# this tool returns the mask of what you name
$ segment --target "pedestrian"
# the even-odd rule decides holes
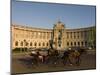
[[[80,54],[76,49],[74,53],[74,54],[76,62],[75,63],[76,65],[80,65]]]

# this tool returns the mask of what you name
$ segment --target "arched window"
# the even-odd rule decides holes
[[[67,46],[69,46],[69,42],[67,42]]]
[[[74,46],[76,46],[76,42],[74,42]]]
[[[25,46],[28,46],[28,42],[26,42]]]
[[[37,43],[35,41],[34,46],[37,46]]]
[[[48,47],[48,43],[47,41],[47,45]]]
[[[45,46],[45,43],[43,41],[43,46]]]
[[[30,46],[32,46],[32,42],[30,42]]]
[[[18,41],[16,41],[15,44],[15,46],[18,46]]]
[[[71,46],[73,46],[73,43],[71,41]]]
[[[41,43],[39,43],[38,46],[41,46]]]
[[[27,42],[24,38],[24,46],[27,46]]]
[[[81,42],[82,47],[83,46],[83,42]]]
[[[80,46],[80,42],[78,42],[78,46]]]
[[[85,41],[85,46],[87,46],[87,41]]]
[[[23,42],[21,41],[20,45],[23,46]]]

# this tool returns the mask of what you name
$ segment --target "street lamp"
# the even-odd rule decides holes
[[[25,52],[26,41],[24,38],[24,50]]]

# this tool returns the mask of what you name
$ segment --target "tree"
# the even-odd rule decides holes
[[[90,31],[89,30],[88,41],[88,46],[94,48],[96,47],[96,27],[92,27]]]

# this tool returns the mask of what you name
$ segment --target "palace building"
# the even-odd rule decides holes
[[[49,29],[37,28],[30,27],[17,25],[13,25],[11,26],[12,36],[12,49],[19,48],[50,48],[50,44],[52,41],[53,48],[58,49],[62,49],[60,50],[65,49],[71,47],[86,47],[90,44],[88,43],[91,42],[91,45],[94,46],[95,44],[94,39],[95,35],[93,29],[96,27],[94,26],[85,28],[69,29],[65,28],[65,25],[60,21],[59,21],[55,24],[54,25],[53,29]]]

